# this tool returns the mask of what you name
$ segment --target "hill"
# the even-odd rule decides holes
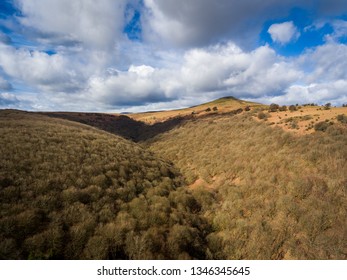
[[[188,190],[182,188],[183,182],[180,173],[169,162],[159,159],[155,155],[136,144],[114,135],[109,134],[85,125],[35,114],[4,109],[0,114],[0,259],[164,259],[205,258],[205,247],[204,236],[208,230],[206,222],[198,215],[200,206]]]
[[[89,125],[136,142],[145,141],[188,122],[213,117],[216,115],[222,116],[231,116],[244,113],[251,111],[255,120],[260,121],[264,121],[270,125],[276,126],[295,134],[301,135],[313,133],[317,124],[318,130],[327,128],[327,125],[341,122],[338,118],[342,116],[342,121],[346,124],[347,112],[347,107],[342,107],[320,106],[312,104],[301,105],[281,106],[276,104],[266,105],[242,100],[229,96],[206,103],[188,108],[177,110],[150,112],[123,115],[115,114],[93,113],[61,112],[47,112],[41,114],[52,117],[65,119]],[[322,125],[322,121],[327,123]]]
[[[347,259],[346,245],[347,241],[346,214],[347,158],[347,125],[336,123],[328,127],[325,132],[319,131],[300,136],[271,125],[268,121],[258,121],[257,110],[235,115],[217,115],[187,123],[146,142],[146,146],[159,155],[173,162],[186,178],[188,187],[193,190],[195,197],[202,204],[205,216],[212,225],[214,231],[207,236],[210,257],[220,259]]]
[[[241,113],[245,109],[247,110],[264,107],[263,105],[237,99],[233,97],[225,97],[207,103],[184,109],[167,111],[160,111],[121,115],[117,114],[93,113],[71,112],[41,112],[41,114],[47,116],[55,118],[59,118],[81,123],[106,131],[136,142],[144,141],[170,130],[187,122],[203,118],[208,118],[214,115],[233,115]]]
[[[153,124],[166,121],[173,118],[182,117],[192,116],[197,117],[205,117],[209,115],[216,114],[228,113],[241,108],[252,107],[258,107],[262,104],[241,100],[231,96],[227,97],[221,98],[210,102],[187,108],[176,110],[149,112],[129,114],[127,115],[135,120],[144,122],[148,124]]]

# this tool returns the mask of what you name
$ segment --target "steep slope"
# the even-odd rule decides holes
[[[156,259],[205,258],[204,236],[208,228],[203,219],[198,216],[200,206],[188,191],[181,187],[182,183],[181,176],[170,163],[159,159],[139,146],[122,138],[76,123],[35,114],[10,110],[0,111],[0,259],[108,259]]]
[[[271,127],[268,123],[255,121],[250,113],[233,116],[217,116],[188,123],[156,137],[146,143],[151,150],[173,162],[179,168],[194,191],[214,229],[207,239],[212,258],[245,259],[347,259],[347,229],[346,225],[347,209],[346,191],[347,183],[347,125],[331,125],[326,131],[298,137],[277,127]]]
[[[67,112],[48,112],[43,114],[51,117],[64,119],[77,122],[91,126],[108,132],[114,134],[118,135],[130,140],[134,141],[138,141],[138,136],[143,134],[144,129],[145,131],[147,126],[145,123],[137,121],[127,116],[123,115],[117,115],[98,113],[89,113]]]

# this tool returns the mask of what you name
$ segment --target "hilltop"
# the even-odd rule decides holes
[[[159,122],[163,122],[169,119],[173,118],[182,117],[186,117],[192,115],[196,117],[200,117],[218,113],[227,113],[241,108],[252,107],[258,107],[262,104],[241,100],[231,96],[227,97],[219,98],[219,99],[202,104],[187,108],[177,110],[173,110],[152,112],[136,113],[127,115],[135,120],[144,122],[148,124],[154,124]]]

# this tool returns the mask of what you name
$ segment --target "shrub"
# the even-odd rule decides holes
[[[279,110],[280,111],[287,111],[287,106],[284,105],[280,107]]]
[[[331,103],[326,103],[324,106],[325,111],[326,110],[329,110],[331,107]]]
[[[279,110],[280,106],[277,104],[274,103],[270,104],[269,108],[269,112],[277,112]]]
[[[330,125],[328,122],[323,121],[321,122],[316,123],[314,127],[315,131],[320,131],[325,132]]]
[[[257,116],[259,118],[257,119],[262,119],[266,120],[268,118],[268,114],[267,114],[263,112],[259,112]]]
[[[299,127],[297,121],[292,121],[290,124],[290,128],[293,129],[299,129]]]
[[[347,116],[343,114],[341,114],[337,116],[337,120],[342,123],[347,124]]]
[[[297,111],[297,107],[295,105],[291,105],[290,104],[289,109],[291,112],[296,111]]]
[[[241,108],[235,110],[233,110],[232,113],[237,114],[239,114],[243,112],[243,109]]]

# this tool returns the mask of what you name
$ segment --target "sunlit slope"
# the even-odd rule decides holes
[[[251,259],[347,259],[346,195],[347,179],[347,125],[338,124],[332,125],[324,132],[317,132],[299,137],[278,127],[272,127],[266,122],[257,122],[248,112],[235,116],[218,116],[208,119],[202,119],[187,123],[155,138],[146,143],[151,150],[173,162],[185,176],[190,186],[203,206],[206,215],[215,231],[207,237],[209,249],[214,258]]]
[[[5,110],[0,113],[0,259],[132,259],[205,258],[205,249],[204,235],[206,231],[206,223],[197,215],[200,205],[183,187],[180,175],[169,163],[157,158],[150,152],[133,143],[116,136],[76,123],[24,112]]]
[[[288,131],[298,135],[310,134],[320,129],[319,126],[324,129],[331,125],[342,124],[347,124],[347,107],[336,107],[314,106],[302,106],[294,106],[295,110],[290,110],[285,106],[281,106],[281,108],[285,107],[287,110],[276,110],[275,112],[269,111],[269,106],[256,108],[258,112],[254,116],[256,120],[264,121],[271,125],[280,127],[286,131]],[[320,124],[322,123],[327,123],[324,125]]]
[[[136,120],[151,124],[165,121],[171,118],[188,116],[193,115],[197,117],[202,116],[213,114],[218,114],[230,112],[236,110],[240,108],[244,109],[248,106],[253,107],[257,107],[262,105],[257,103],[242,100],[232,97],[225,97],[213,101],[192,107],[178,110],[159,111],[155,112],[149,112],[129,114],[130,117]]]

